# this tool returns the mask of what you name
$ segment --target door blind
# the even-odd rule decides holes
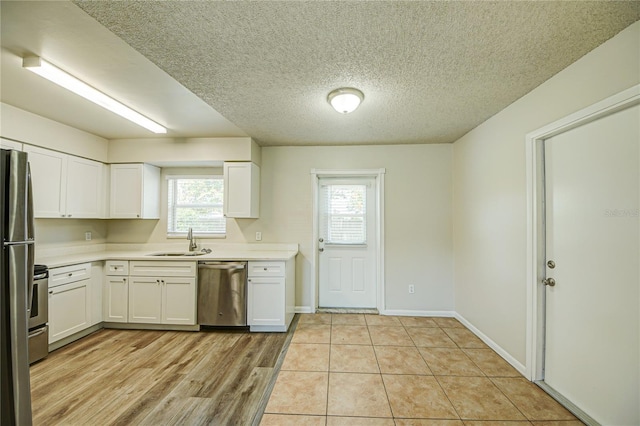
[[[329,184],[321,186],[320,196],[321,210],[321,232],[327,244],[358,245],[366,244],[366,202],[367,184]]]

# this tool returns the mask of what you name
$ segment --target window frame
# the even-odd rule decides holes
[[[175,217],[175,211],[176,204],[172,203],[169,195],[171,192],[170,187],[173,181],[194,179],[214,179],[222,181],[223,193],[223,198],[221,203],[217,204],[212,204],[190,205],[190,207],[220,207],[223,212],[224,232],[220,233],[216,232],[210,232],[194,231],[193,236],[202,239],[207,239],[226,238],[227,229],[226,218],[224,215],[224,175],[219,173],[205,174],[200,173],[195,175],[181,174],[166,174],[165,179],[167,184],[166,187],[167,201],[165,205],[167,207],[166,216],[166,235],[168,239],[175,238],[186,238],[188,232],[176,232],[168,230],[171,224],[170,217]]]

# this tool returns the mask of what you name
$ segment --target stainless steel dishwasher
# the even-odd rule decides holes
[[[246,301],[247,287],[247,262],[215,261],[198,261],[198,324],[206,326],[247,326],[247,305]]]

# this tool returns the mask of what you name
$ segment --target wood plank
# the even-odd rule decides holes
[[[77,424],[124,425],[137,424],[250,424],[265,397],[264,393],[273,376],[287,333],[253,333],[231,330],[211,330],[195,332],[122,330],[101,330],[52,353],[44,360],[31,366],[32,404],[34,425]]]

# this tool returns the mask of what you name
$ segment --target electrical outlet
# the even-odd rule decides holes
[[[415,289],[414,285],[409,285],[409,292],[410,294],[414,294],[415,293]]]
[[[255,236],[255,240],[257,241],[261,241],[262,239],[262,233],[260,232],[256,232]]]
[[[91,241],[92,237],[92,233],[90,232],[85,232],[85,240],[87,241]]]

